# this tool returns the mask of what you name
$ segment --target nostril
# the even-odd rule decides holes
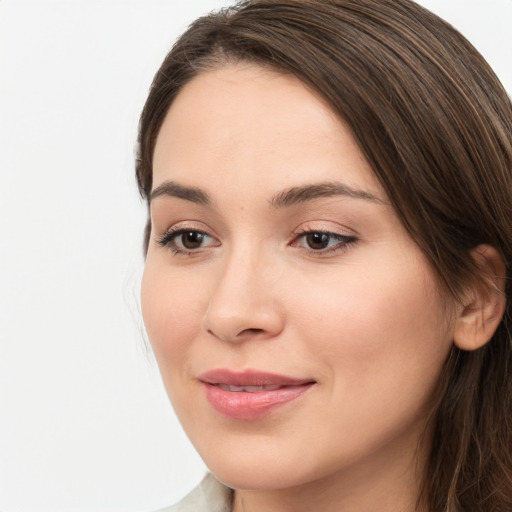
[[[244,330],[239,333],[239,336],[246,334],[257,334],[263,332],[264,332],[264,330],[259,328],[249,328]]]
[[[248,338],[265,332],[265,330],[260,328],[249,328],[241,330],[238,334],[233,335],[235,337],[227,336],[223,336],[217,333],[210,329],[206,330],[208,334],[216,338],[226,341],[235,341],[239,340],[240,341],[248,337]]]

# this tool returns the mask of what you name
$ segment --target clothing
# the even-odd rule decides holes
[[[196,488],[194,489],[178,503],[170,507],[156,511],[159,512],[230,512],[232,505],[233,491],[219,482],[213,475],[208,474]]]

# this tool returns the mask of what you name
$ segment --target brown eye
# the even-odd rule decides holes
[[[200,248],[205,238],[205,234],[201,232],[197,231],[188,231],[182,233],[180,237],[180,241],[182,246],[186,249],[192,250]]]
[[[356,237],[352,236],[344,235],[337,233],[325,231],[307,231],[300,234],[297,238],[291,245],[305,249],[312,253],[317,253],[319,256],[322,255],[334,254],[345,249],[352,243],[356,242]]]
[[[156,241],[163,247],[168,247],[174,254],[190,254],[194,252],[199,252],[203,249],[211,247],[218,246],[218,241],[206,233],[198,230],[190,229],[183,229],[171,230]]]
[[[312,232],[306,234],[305,237],[306,242],[309,248],[315,250],[321,250],[327,248],[329,244],[331,237],[329,234],[321,232]]]

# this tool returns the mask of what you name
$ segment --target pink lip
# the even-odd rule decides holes
[[[217,369],[202,374],[199,378],[205,390],[208,401],[216,411],[226,416],[236,419],[253,420],[263,417],[299,397],[314,386],[315,382],[311,379],[297,379],[286,376],[251,370],[240,372],[235,372],[225,369]],[[263,390],[230,390],[229,386],[240,387],[263,387]]]

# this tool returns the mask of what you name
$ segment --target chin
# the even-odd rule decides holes
[[[213,475],[225,485],[236,490],[269,491],[294,487],[306,483],[307,479],[303,479],[301,474],[295,470],[276,467],[275,465],[267,464],[263,467],[258,467],[248,464],[238,464],[234,462],[228,464],[220,464],[208,466]]]
[[[219,442],[213,450],[209,447],[206,451],[199,449],[199,452],[208,468],[215,477],[225,485],[235,490],[271,491],[299,487],[320,480],[330,473],[333,468],[319,463],[319,455],[314,456],[314,460],[308,459],[304,449],[295,449],[288,451],[284,445],[279,451],[268,438],[262,435],[258,442],[247,440],[230,446],[226,443]]]
[[[241,490],[271,490],[290,487],[299,484],[302,477],[301,467],[298,463],[300,459],[300,453],[291,458],[286,456],[285,450],[276,451],[271,440],[262,433],[257,439],[241,436],[237,439],[230,439],[220,436],[218,442],[212,444],[208,443],[202,443],[196,444],[196,448],[210,471],[217,479],[230,488]]]

